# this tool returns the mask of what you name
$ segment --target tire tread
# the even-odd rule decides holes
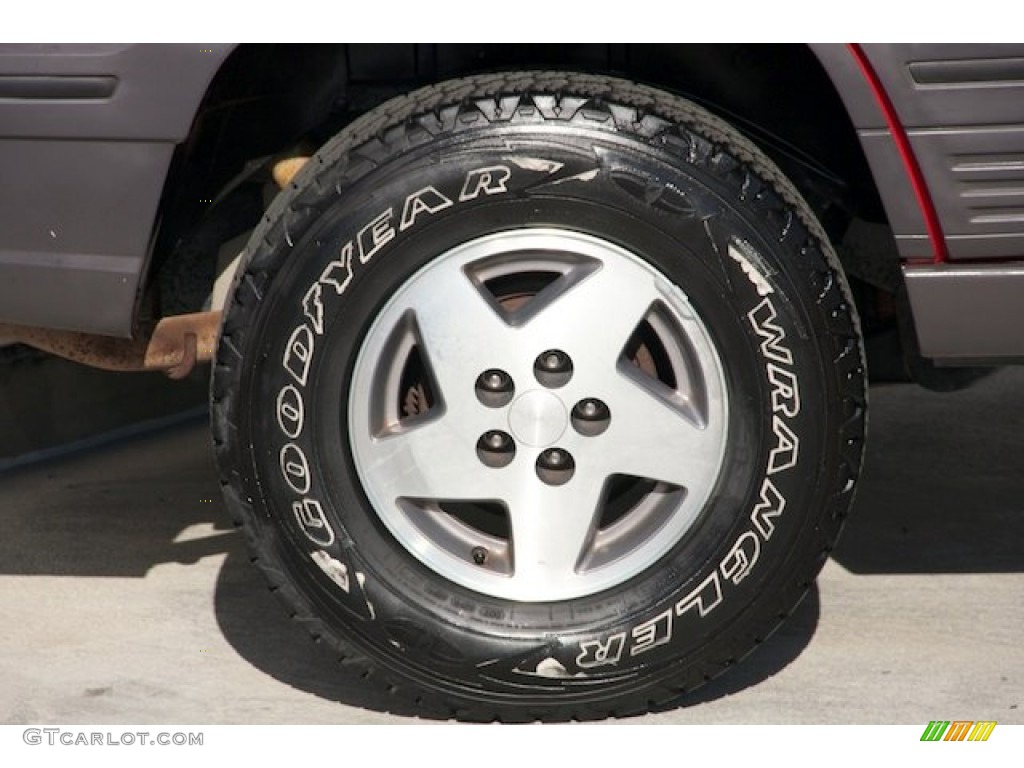
[[[862,459],[866,424],[866,364],[856,307],[839,261],[816,217],[789,180],[747,139],[721,119],[678,97],[632,82],[599,76],[542,71],[477,75],[429,86],[396,98],[357,118],[324,146],[275,199],[251,237],[234,284],[215,361],[215,373],[211,387],[213,440],[227,505],[270,589],[316,642],[330,646],[340,663],[407,709],[431,716],[483,722],[565,721],[627,716],[664,707],[720,675],[762,643],[802,600],[831,551],[853,499]],[[547,120],[603,126],[605,130],[628,131],[653,143],[686,145],[689,159],[728,184],[735,194],[774,224],[777,242],[792,242],[803,274],[816,291],[846,417],[839,427],[840,460],[829,483],[828,506],[800,549],[816,553],[761,612],[765,618],[746,635],[719,649],[715,661],[683,669],[630,698],[545,710],[435,701],[431,691],[418,690],[378,668],[316,618],[308,601],[291,585],[278,561],[269,527],[262,526],[251,500],[246,498],[237,468],[244,459],[236,440],[237,394],[242,373],[246,331],[266,293],[263,289],[278,267],[276,252],[281,241],[292,245],[341,191],[391,157],[467,121],[508,122],[516,114],[541,113]]]

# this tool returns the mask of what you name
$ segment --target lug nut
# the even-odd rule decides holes
[[[487,432],[483,437],[482,444],[483,449],[493,452],[506,452],[512,448],[511,437],[506,433],[499,431]]]
[[[539,355],[535,361],[534,370],[538,382],[549,388],[558,388],[565,385],[572,377],[573,367],[572,362],[567,354],[559,350],[548,350]]]
[[[507,372],[499,369],[489,369],[480,374],[476,382],[475,388],[476,394],[481,403],[489,407],[501,407],[511,402],[514,395],[514,382]]]
[[[594,398],[586,398],[578,402],[573,408],[571,414],[571,421],[576,431],[585,436],[592,436],[600,434],[606,430],[610,422],[611,415],[607,405],[601,400]]]
[[[477,456],[487,466],[494,468],[500,468],[508,465],[514,458],[516,449],[514,441],[510,435],[500,430],[495,430],[484,433],[477,442]]]
[[[558,350],[550,350],[543,353],[537,358],[536,365],[539,369],[549,373],[556,373],[571,370],[572,366],[571,361],[565,353]]]
[[[567,482],[574,475],[575,465],[574,459],[569,452],[559,448],[548,448],[539,455],[536,464],[536,471],[541,480],[550,485],[561,485]]]

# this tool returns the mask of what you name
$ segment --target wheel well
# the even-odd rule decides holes
[[[256,159],[283,152],[304,136],[317,146],[358,115],[389,98],[419,86],[479,72],[516,69],[562,69],[617,75],[673,91],[699,102],[735,126],[763,148],[799,188],[836,242],[854,218],[884,222],[884,215],[854,129],[832,83],[809,47],[789,44],[388,44],[352,44],[344,45],[240,45],[226,61],[211,84],[186,141],[178,149],[164,193],[152,275],[180,292],[182,272],[197,276],[207,287],[212,279],[215,246],[253,225],[262,211],[259,201],[227,206],[224,191]],[[194,240],[203,227],[212,231]]]

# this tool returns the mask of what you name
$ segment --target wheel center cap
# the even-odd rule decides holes
[[[517,441],[533,447],[550,446],[561,437],[568,424],[568,414],[564,405],[558,397],[546,391],[540,390],[533,390],[525,393],[513,402],[510,408],[508,418],[510,431]]]

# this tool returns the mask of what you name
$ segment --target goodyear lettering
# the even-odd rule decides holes
[[[302,431],[304,424],[304,405],[301,394],[293,385],[286,385],[280,392],[277,399],[276,410],[279,428],[289,439],[296,439]]]
[[[389,207],[366,225],[360,230],[357,239],[359,247],[360,262],[365,265],[375,254],[395,237],[395,232],[390,223],[393,209]]]
[[[310,540],[323,547],[328,547],[335,542],[335,535],[333,529],[327,521],[319,502],[314,499],[307,498],[300,501],[293,502],[293,511],[300,528]]]
[[[343,246],[339,259],[331,262],[326,266],[320,278],[319,282],[334,289],[336,295],[340,296],[345,290],[353,278],[352,263],[352,256],[354,248],[352,241]]]
[[[460,203],[475,199],[482,193],[489,195],[501,194],[507,191],[506,184],[511,175],[511,169],[503,164],[470,171],[467,175],[459,196]]]
[[[311,330],[307,325],[303,324],[294,329],[285,348],[283,363],[284,368],[300,386],[305,386],[314,350],[314,338]]]
[[[293,443],[288,443],[281,450],[279,458],[280,464],[285,480],[295,493],[301,496],[306,494],[310,489],[311,480],[308,462],[305,455],[301,449]]]
[[[291,503],[296,526],[317,549],[310,554],[313,559],[335,583],[349,593],[350,583],[347,566],[322,550],[335,544],[336,536],[320,501],[310,494],[313,484],[312,470],[305,454],[295,442],[303,434],[307,410],[304,401],[306,387],[317,347],[316,339],[325,333],[325,318],[329,303],[342,295],[353,281],[355,262],[366,264],[384,251],[400,232],[413,228],[431,216],[457,204],[453,198],[457,191],[459,203],[506,192],[512,171],[504,164],[470,170],[447,194],[433,186],[428,186],[407,196],[403,202],[396,232],[395,207],[389,207],[367,221],[341,246],[336,258],[327,263],[317,280],[306,290],[301,301],[303,321],[293,329],[285,346],[281,364],[291,381],[279,391],[276,406],[277,426],[286,441],[280,450],[279,461],[282,477],[298,498]],[[594,657],[603,660],[621,655],[624,639],[615,651],[615,643],[607,644],[604,652]],[[366,608],[372,618],[373,608],[367,603]],[[355,574],[361,585],[362,574]]]
[[[303,312],[305,316],[310,322],[312,329],[316,335],[322,335],[323,331],[323,319],[322,286],[318,281],[310,287],[303,299]]]
[[[405,202],[400,225],[400,231],[404,231],[415,224],[416,218],[419,214],[426,212],[432,214],[436,213],[453,205],[452,201],[433,187],[429,186],[407,197]]]

